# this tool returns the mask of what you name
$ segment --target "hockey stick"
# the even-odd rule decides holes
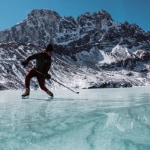
[[[73,92],[77,94],[79,94],[79,92],[76,92],[70,88],[64,85],[56,80],[52,78],[50,79],[52,80],[63,86]],[[45,75],[44,74],[40,72],[35,69],[34,70],[40,74],[45,77]]]
[[[56,80],[52,78],[50,79],[65,87],[71,91],[77,94],[79,94],[79,92],[76,92],[68,87],[64,85]]]

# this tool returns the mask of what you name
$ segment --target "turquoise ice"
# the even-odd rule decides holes
[[[1,91],[0,98],[0,150],[150,150],[150,87],[136,87],[132,88],[108,89],[96,89],[80,90],[80,94],[75,94],[68,90],[54,91],[55,99],[48,99],[46,94],[40,90],[36,91],[31,91],[30,99],[21,99],[20,95],[21,95],[23,91]]]

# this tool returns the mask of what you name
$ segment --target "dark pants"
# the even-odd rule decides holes
[[[39,83],[40,87],[43,91],[47,92],[48,90],[45,86],[45,77],[44,77],[35,70],[33,69],[32,69],[26,74],[25,81],[25,87],[28,89],[30,89],[30,81],[32,77],[37,77],[37,79]]]

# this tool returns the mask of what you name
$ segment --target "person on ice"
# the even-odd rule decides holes
[[[34,60],[35,58],[36,62],[36,66],[35,67],[30,69],[28,73],[26,74],[25,81],[25,86],[26,90],[22,95],[22,97],[25,97],[30,95],[30,81],[32,77],[37,77],[37,79],[39,83],[41,89],[46,92],[49,96],[53,97],[53,93],[49,90],[47,88],[45,85],[45,79],[50,79],[51,77],[48,73],[49,70],[51,66],[51,57],[53,49],[53,45],[52,44],[48,44],[45,50],[39,53],[34,54],[30,56],[22,62],[22,64],[24,67],[28,65],[29,61]]]

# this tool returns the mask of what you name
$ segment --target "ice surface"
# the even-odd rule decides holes
[[[30,99],[21,99],[20,95],[21,95],[23,91],[1,91],[0,98],[0,150],[150,150],[150,87],[133,87],[135,88],[105,89],[91,89],[81,90],[79,95],[67,90],[54,91],[55,98],[52,100],[47,98],[46,94],[40,90],[36,91],[31,91]]]

